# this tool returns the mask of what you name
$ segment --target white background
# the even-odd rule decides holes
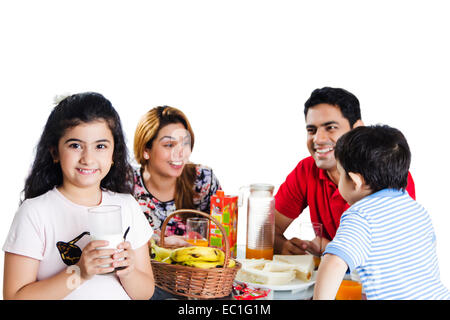
[[[343,87],[354,93],[361,101],[362,117],[366,124],[384,123],[399,128],[407,138],[413,155],[411,169],[416,185],[417,200],[429,210],[436,231],[438,255],[443,283],[450,288],[449,214],[447,182],[450,176],[447,166],[450,153],[447,144],[448,134],[450,54],[449,39],[450,24],[447,1],[212,1],[17,1],[0,3],[0,49],[1,163],[1,194],[0,240],[2,245],[19,202],[20,194],[34,155],[34,149],[53,104],[54,95],[87,91],[98,91],[110,99],[122,118],[130,150],[137,120],[150,108],[166,104],[182,109],[190,119],[196,138],[191,160],[213,167],[226,193],[236,194],[240,186],[258,182],[273,183],[277,189],[299,160],[307,156],[303,104],[315,88],[326,86]],[[0,272],[3,268],[3,255],[0,256]],[[245,225],[240,225],[241,242]],[[307,212],[300,219],[310,219]],[[241,209],[241,219],[247,213]]]

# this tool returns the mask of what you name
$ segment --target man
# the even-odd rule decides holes
[[[364,125],[361,115],[359,102],[355,95],[346,90],[339,88],[324,87],[313,91],[310,97],[305,103],[304,111],[306,124],[307,138],[307,146],[311,156],[300,161],[296,167],[287,177],[284,183],[280,186],[275,198],[275,237],[274,252],[280,254],[304,254],[308,252],[318,255],[323,252],[328,242],[334,238],[342,213],[350,207],[340,194],[337,185],[339,181],[339,176],[334,155],[334,147],[338,139],[344,134],[354,128]],[[308,205],[311,221],[321,223],[323,227],[322,239],[317,238],[310,242],[295,238],[288,240],[283,235],[287,228],[301,213]],[[408,184],[406,189],[411,197],[415,200],[415,189],[413,179],[408,172]]]

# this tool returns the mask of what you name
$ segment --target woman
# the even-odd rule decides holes
[[[149,110],[140,120],[135,131],[134,144],[134,152],[136,161],[140,164],[140,168],[134,170],[134,196],[137,200],[154,231],[159,232],[163,222],[169,214],[178,209],[195,209],[206,213],[210,213],[210,199],[221,186],[210,168],[202,165],[190,163],[189,157],[194,145],[194,134],[187,118],[180,110],[167,106],[161,106]],[[165,244],[178,246],[189,245],[184,239],[186,215],[173,217],[166,227]]]

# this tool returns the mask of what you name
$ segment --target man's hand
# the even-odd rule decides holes
[[[287,240],[282,244],[282,246],[280,254],[285,255],[302,255],[307,253],[305,250],[307,246],[306,242],[300,239],[296,238],[291,238],[293,239]]]
[[[298,238],[293,238],[288,240],[284,237],[284,233],[294,219],[289,218],[285,216],[276,210],[275,211],[275,236],[274,251],[276,254],[295,255],[300,255],[308,253],[315,255],[321,255],[329,241],[325,238],[316,237],[316,238],[310,241],[303,240]]]
[[[285,240],[282,246],[281,250],[281,254],[290,255],[300,255],[309,253],[317,256],[321,255],[329,241],[324,238],[317,237],[310,241],[306,240],[302,240],[298,238],[293,238],[289,240]]]

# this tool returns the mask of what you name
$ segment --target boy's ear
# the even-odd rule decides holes
[[[362,120],[360,119],[356,121],[353,125],[352,129],[356,128],[357,127],[364,126],[364,124]]]
[[[364,186],[365,182],[363,177],[360,173],[356,173],[350,172],[348,174],[353,182],[354,186],[355,186],[355,190],[359,190]]]

